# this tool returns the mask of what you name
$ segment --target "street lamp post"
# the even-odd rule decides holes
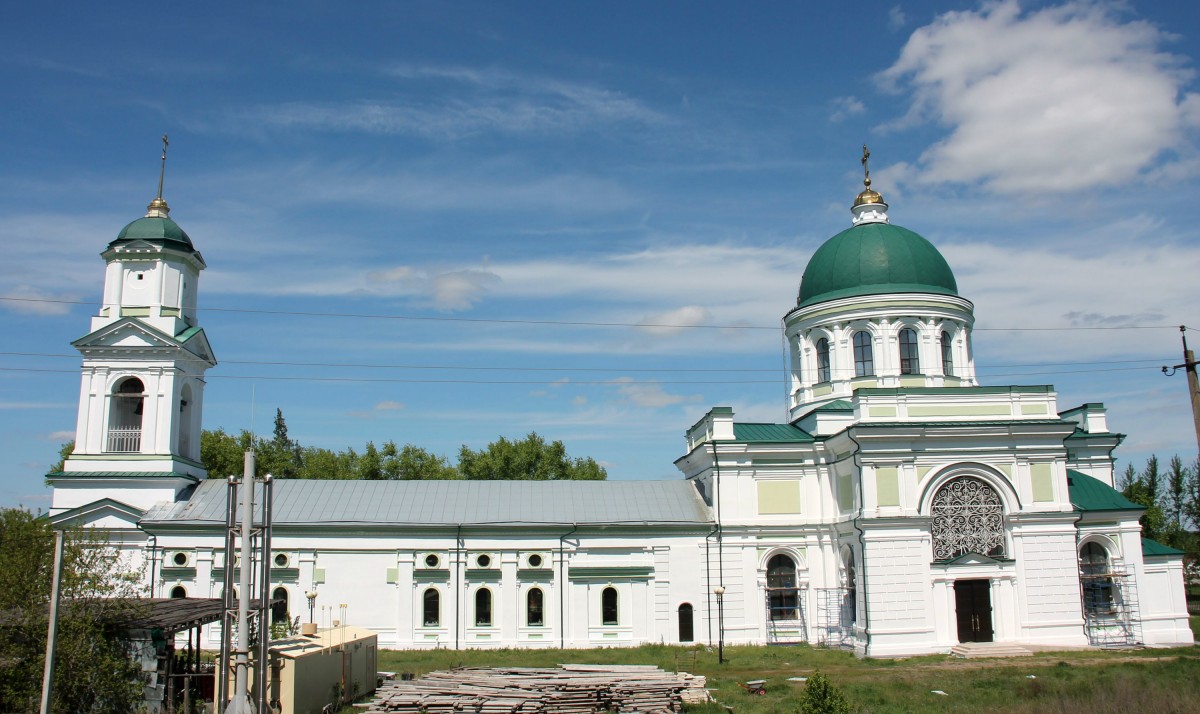
[[[306,591],[305,596],[307,598],[310,612],[310,625],[314,620],[315,600],[318,594],[314,591]]]
[[[718,585],[712,590],[717,599],[718,613],[718,646],[719,664],[725,664],[723,653],[724,635],[723,610],[723,598],[725,591],[724,586]]]

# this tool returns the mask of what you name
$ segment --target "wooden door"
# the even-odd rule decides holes
[[[993,632],[990,596],[990,581],[985,580],[960,580],[955,582],[955,593],[959,642],[993,642]]]

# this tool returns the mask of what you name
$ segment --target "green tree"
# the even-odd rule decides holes
[[[801,699],[800,714],[847,714],[851,711],[850,706],[845,696],[839,688],[832,684],[828,677],[817,670],[807,681]]]
[[[285,419],[281,410],[277,408],[272,439],[258,444],[256,448],[257,469],[280,478],[294,478],[302,469],[303,450],[297,441],[290,439]]]
[[[388,477],[404,480],[452,480],[462,478],[458,470],[447,462],[446,458],[410,444],[405,444],[394,457],[387,462]],[[385,446],[385,452],[389,449],[395,454],[395,442],[388,442]]]
[[[128,599],[140,594],[140,574],[129,571],[127,562],[116,557],[100,532],[68,531],[65,544],[54,687],[53,711],[110,713],[135,711],[141,695],[140,670],[128,656],[122,639],[123,625],[138,614],[138,607]],[[39,706],[53,565],[53,534],[47,521],[33,516],[27,510],[0,508],[0,612],[4,612],[4,626],[0,628],[0,711],[34,712]]]
[[[1146,508],[1139,521],[1142,527],[1142,536],[1154,540],[1162,539],[1166,526],[1162,498],[1161,478],[1157,456],[1151,456],[1142,472],[1131,478],[1132,466],[1128,467],[1122,480],[1124,485],[1123,495],[1131,501]]]
[[[75,442],[73,439],[61,445],[59,449],[59,459],[49,470],[51,473],[62,472],[65,466],[66,459],[74,452]]]
[[[562,441],[547,442],[535,432],[531,432],[524,440],[510,441],[503,437],[477,452],[464,445],[460,451],[458,469],[464,478],[474,480],[601,480],[606,478],[606,471],[590,457],[573,459],[568,456]]]
[[[363,480],[380,480],[384,479],[383,461],[379,451],[373,441],[368,441],[363,454],[360,456],[356,465],[356,478]]]

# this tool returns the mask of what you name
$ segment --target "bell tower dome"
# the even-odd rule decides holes
[[[217,363],[196,314],[199,274],[207,266],[186,233],[169,216],[169,208],[161,193],[168,140],[164,135],[159,190],[144,216],[126,225],[100,255],[106,263],[102,305],[91,321],[91,332],[72,343],[83,355],[82,377],[74,452],[65,461],[63,471],[47,476],[55,488],[54,507],[70,509],[108,489],[120,489],[119,501],[141,508],[175,497],[186,487],[207,476],[199,458],[205,371]]]

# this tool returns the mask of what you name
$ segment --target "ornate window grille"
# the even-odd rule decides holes
[[[931,509],[932,521],[933,556],[936,561],[949,560],[968,553],[976,553],[989,556],[1000,557],[1004,556],[1004,528],[1003,509],[999,496],[993,488],[978,479],[969,477],[958,477],[946,483],[934,496]]]

